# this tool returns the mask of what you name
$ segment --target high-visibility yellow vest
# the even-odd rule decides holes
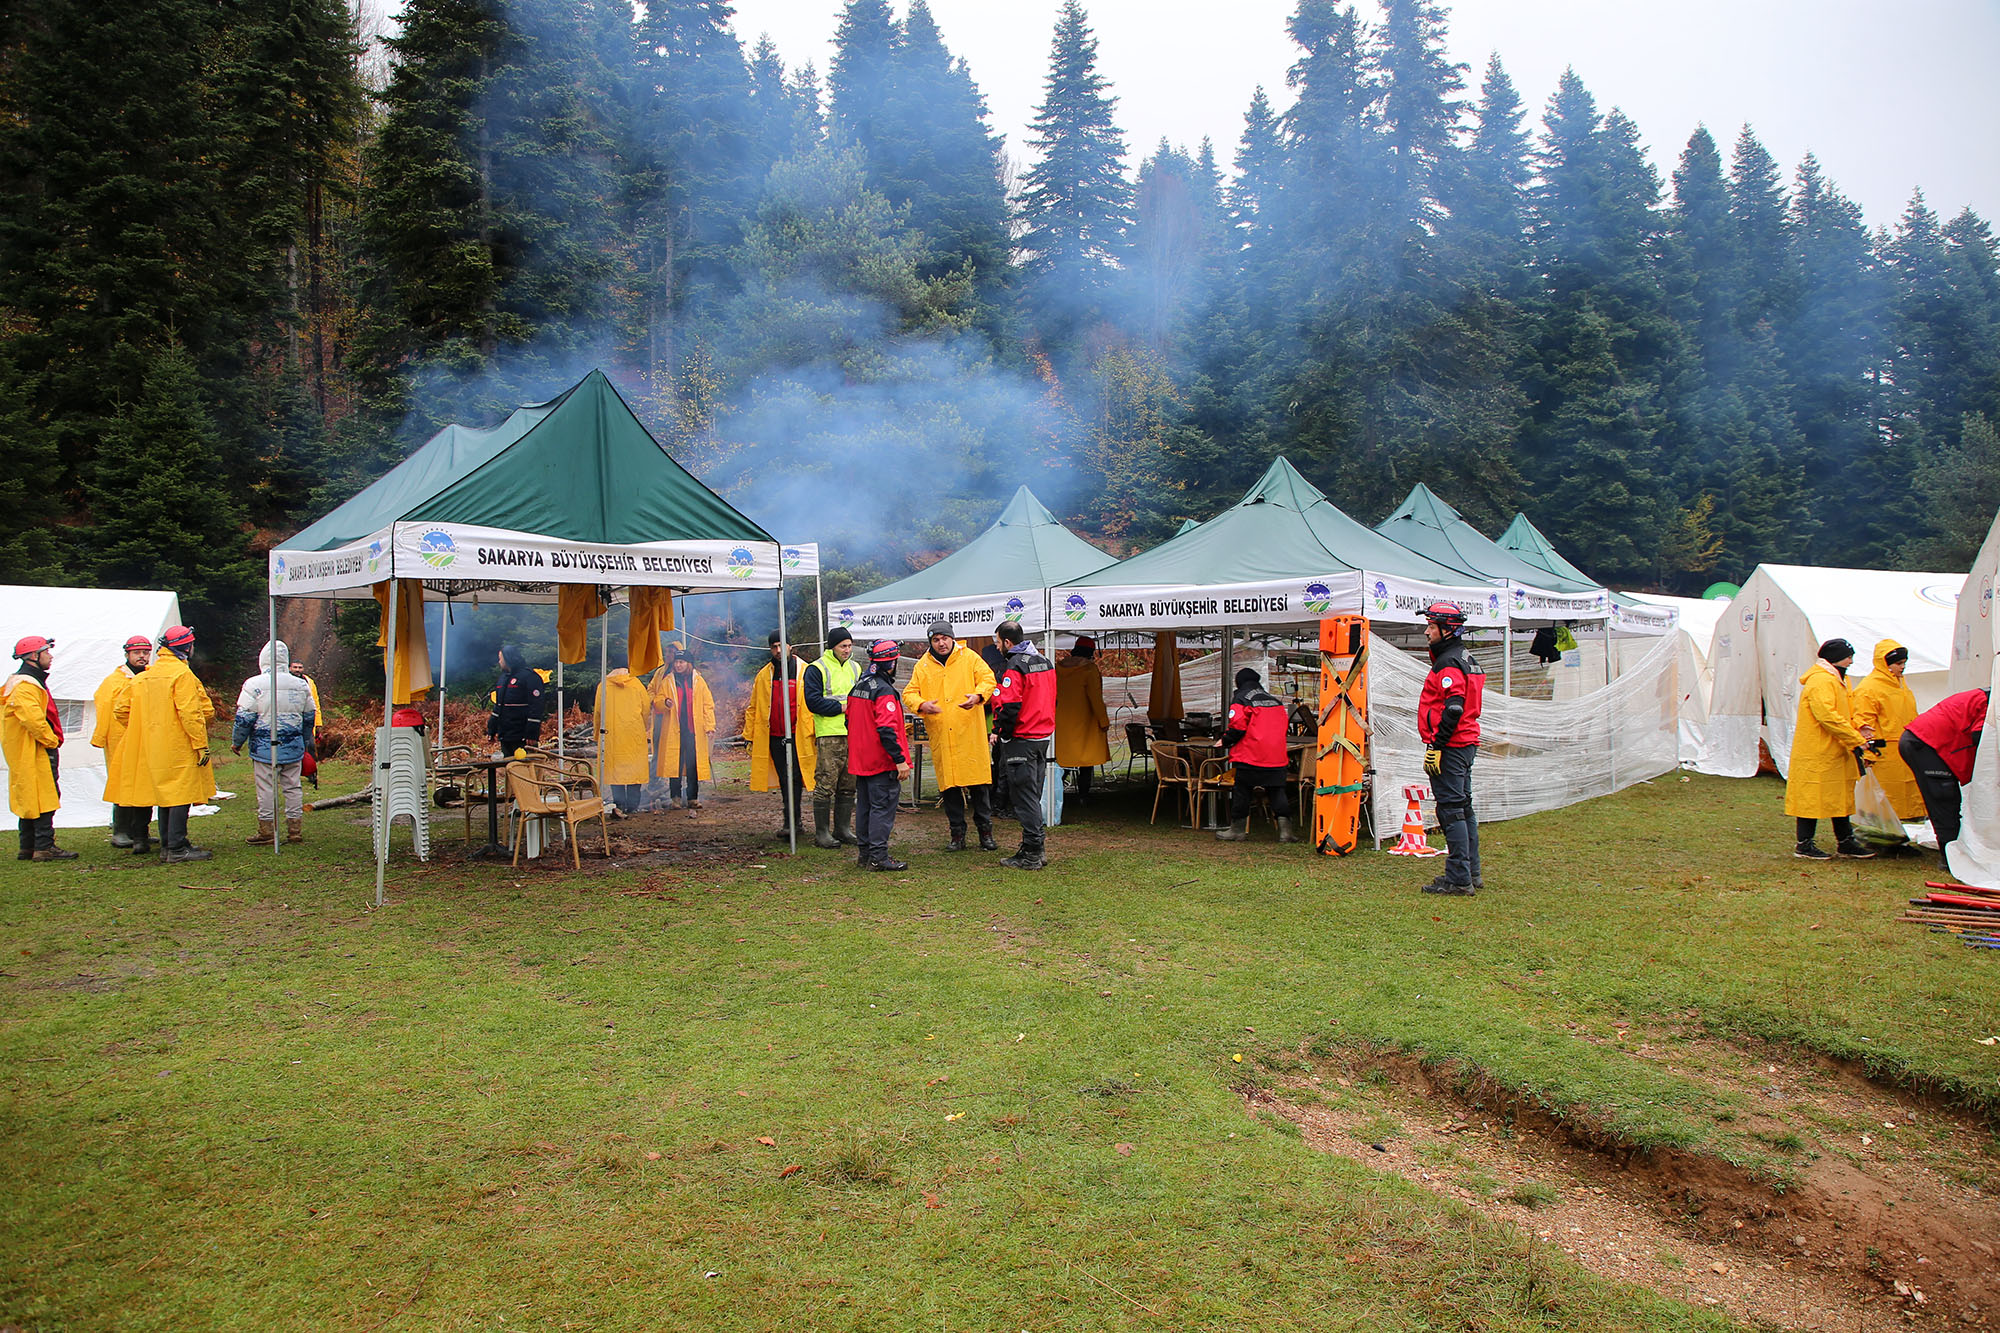
[[[829,699],[838,698],[843,704],[843,712],[836,716],[813,714],[814,737],[848,735],[847,718],[844,710],[845,700],[859,679],[861,664],[851,659],[843,664],[832,651],[828,651],[813,664],[822,674],[822,693]]]

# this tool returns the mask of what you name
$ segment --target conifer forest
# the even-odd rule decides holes
[[[1084,5],[1061,12],[1029,142],[1003,147],[978,86],[922,1],[845,0],[829,67],[787,67],[769,40],[751,45],[719,0],[409,0],[384,44],[365,43],[343,0],[39,0],[0,7],[0,504],[9,521],[0,581],[175,588],[191,619],[261,615],[263,551],[352,494],[448,421],[486,425],[602,366],[672,454],[780,539],[822,541],[832,565],[894,577],[973,534],[1023,482],[1084,535],[1126,553],[1230,504],[1281,453],[1358,520],[1372,524],[1422,480],[1493,536],[1518,508],[1598,579],[1684,593],[1762,562],[1964,570],[2000,501],[2000,256],[1987,219],[1934,213],[1921,194],[1876,229],[1813,158],[1782,165],[1747,127],[1644,150],[1633,121],[1570,74],[1544,106],[1526,105],[1499,59],[1473,69],[1449,61],[1440,0],[1384,0],[1378,12],[1297,0],[1287,87],[1262,90],[1214,143],[1127,143]]]

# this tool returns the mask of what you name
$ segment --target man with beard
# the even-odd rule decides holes
[[[949,851],[966,850],[968,804],[982,851],[999,849],[993,834],[990,753],[987,745],[983,708],[996,689],[995,678],[982,657],[958,642],[948,622],[940,619],[929,627],[928,651],[919,658],[903,696],[904,706],[922,716],[950,830]]]

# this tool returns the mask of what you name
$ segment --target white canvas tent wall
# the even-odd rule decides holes
[[[1965,581],[1959,601],[1949,685],[1950,692],[2000,686],[2000,618],[1994,614],[1993,593],[2000,560],[2000,514],[1996,519]],[[2000,720],[1990,710],[1971,780],[1963,792],[1961,837],[1946,849],[1953,875],[1963,882],[1989,888],[2000,888]]]
[[[54,821],[59,828],[105,827],[110,823],[111,807],[102,801],[105,778],[104,752],[90,745],[96,719],[93,695],[104,677],[124,661],[122,642],[137,633],[156,641],[167,626],[181,622],[177,594],[164,591],[0,586],[0,606],[6,607],[6,648],[26,634],[42,634],[56,643],[49,684],[64,724],[65,740],[60,752],[61,804]],[[4,780],[5,758],[0,754],[0,780]]]
[[[1946,695],[1957,599],[1963,575],[1760,564],[1719,621],[1709,656],[1713,679],[1707,734],[1698,768],[1704,772],[1737,777],[1753,776],[1758,769],[1758,740],[1763,739],[1781,773],[1787,772],[1801,675],[1815,659],[1819,643],[1837,637],[1848,639],[1858,651],[1849,684],[1867,674],[1876,642],[1889,637],[1909,647],[1910,659],[1904,679],[1923,708]]]

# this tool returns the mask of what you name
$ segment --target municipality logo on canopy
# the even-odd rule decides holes
[[[455,543],[449,534],[442,530],[430,530],[421,537],[418,544],[420,558],[430,567],[441,570],[450,567],[458,557]]]
[[[1084,598],[1078,594],[1071,594],[1065,600],[1063,608],[1064,614],[1070,620],[1077,621],[1083,618],[1087,610],[1087,604]]]
[[[1009,597],[1004,605],[1004,618],[1011,619],[1017,619],[1025,609],[1025,604],[1020,597]]]
[[[803,553],[796,547],[785,547],[782,551],[782,562],[785,568],[789,569],[798,568],[803,558]]]
[[[1388,589],[1385,582],[1377,579],[1373,584],[1370,591],[1377,611],[1385,612],[1389,609],[1390,601]]]
[[[373,574],[379,570],[383,548],[381,540],[376,540],[367,549],[367,568],[369,573]]]
[[[731,550],[727,559],[727,567],[730,573],[739,579],[747,579],[754,570],[754,556],[748,548],[739,546]]]
[[[1308,583],[1305,587],[1304,609],[1317,614],[1323,614],[1329,610],[1332,600],[1332,593],[1326,583],[1317,580]]]
[[[852,608],[838,607],[830,610],[830,617],[835,624],[844,625],[851,625],[855,618],[855,614]]]
[[[1502,608],[1500,595],[1496,592],[1488,594],[1488,613],[1490,618],[1496,621],[1501,619]]]
[[[275,558],[273,577],[273,587],[280,587],[284,584],[287,573],[287,562],[281,554]]]

